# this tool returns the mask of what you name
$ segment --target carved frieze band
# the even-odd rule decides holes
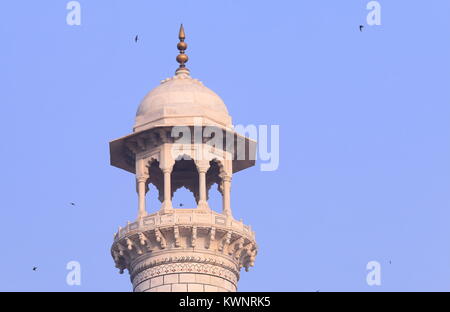
[[[198,262],[194,259],[173,259],[169,262],[146,266],[141,267],[140,270],[131,275],[131,279],[134,286],[147,279],[167,274],[184,273],[208,274],[223,278],[231,282],[236,285],[239,278],[239,273],[234,268],[218,263],[214,263],[213,259],[201,258],[202,262]]]

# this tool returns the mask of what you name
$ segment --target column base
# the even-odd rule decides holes
[[[146,211],[144,212],[139,214],[137,218],[137,222],[138,221],[143,218],[147,216],[148,214]]]
[[[161,206],[160,212],[162,213],[166,213],[172,211],[173,211],[174,208],[172,206],[172,202],[170,201],[164,201]]]
[[[222,214],[228,218],[234,219],[233,218],[231,211],[223,211]]]
[[[204,210],[209,210],[210,208],[207,202],[208,201],[203,201],[201,200],[198,202],[197,209]]]

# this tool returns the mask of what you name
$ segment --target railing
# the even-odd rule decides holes
[[[113,236],[117,240],[125,236],[134,232],[138,232],[155,228],[177,225],[178,226],[196,226],[200,227],[205,226],[214,226],[244,233],[254,238],[255,234],[252,230],[250,226],[246,225],[242,222],[211,210],[207,211],[196,209],[174,209],[172,211],[161,214],[157,212],[146,216],[132,223],[129,222],[125,227],[119,227],[118,232]]]

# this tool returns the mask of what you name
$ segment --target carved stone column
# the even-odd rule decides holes
[[[137,185],[138,199],[138,218],[141,218],[147,215],[146,206],[146,199],[145,199],[147,191],[146,186],[149,176],[147,175],[140,175],[142,176],[137,176],[136,181]]]
[[[161,212],[164,213],[172,209],[173,209],[171,199],[171,176],[172,168],[164,168],[162,169],[164,176],[164,200],[161,208]]]
[[[201,162],[197,164],[197,165],[199,176],[199,200],[197,208],[202,209],[209,209],[209,207],[207,201],[206,177],[206,173],[209,167],[209,163],[207,162]]]
[[[231,217],[232,215],[231,207],[230,203],[231,183],[231,176],[225,175],[223,176],[222,177],[222,189],[223,197],[222,195],[223,203],[223,214]]]

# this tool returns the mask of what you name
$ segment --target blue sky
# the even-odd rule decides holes
[[[108,141],[130,133],[139,101],[164,78],[174,75],[178,25],[183,22],[186,28],[190,72],[223,98],[236,124],[280,125],[280,167],[274,172],[261,172],[258,165],[233,176],[232,207],[235,217],[254,227],[260,249],[253,270],[241,273],[240,291],[450,291],[450,87],[449,1],[381,1],[381,26],[366,26],[361,33],[358,26],[366,22],[368,0],[338,1],[333,0],[285,1],[226,0],[144,1],[81,1],[81,26],[66,25],[66,1],[2,1],[0,13],[0,130],[1,136],[0,215],[2,240],[0,290],[36,291],[130,291],[129,275],[119,275],[108,252],[117,227],[136,217],[137,203],[133,175],[110,166]],[[66,264],[73,259],[81,263],[82,286],[66,285]],[[366,264],[373,259],[381,264],[381,286],[366,285]],[[141,40],[132,42],[137,33]]]

